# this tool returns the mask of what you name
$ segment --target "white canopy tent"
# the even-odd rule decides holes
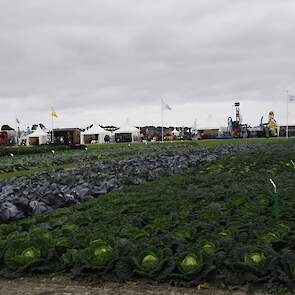
[[[115,140],[118,142],[131,142],[140,141],[141,137],[140,136],[140,130],[137,128],[127,123],[126,124],[122,126],[116,131],[115,132]]]
[[[107,138],[108,139],[110,139],[111,133],[105,130],[101,127],[98,125],[93,125],[90,129],[86,130],[85,131],[81,133],[81,144],[88,144],[92,142],[98,143],[100,144],[108,142]]]
[[[26,136],[26,144],[27,146],[34,145],[43,145],[48,143],[49,141],[49,137],[47,132],[43,130],[39,127],[32,133]]]
[[[173,135],[177,137],[181,134],[180,133],[175,127],[174,130],[172,132]]]

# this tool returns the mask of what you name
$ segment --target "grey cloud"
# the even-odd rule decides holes
[[[106,108],[140,104],[152,107],[158,103],[160,97],[167,97],[172,104],[228,101],[238,96],[243,100],[273,101],[286,85],[294,84],[295,68],[295,41],[293,34],[295,27],[294,13],[295,3],[291,0],[280,1],[270,0],[255,1],[229,0],[198,1],[192,0],[140,0],[102,0],[98,1],[58,0],[29,0],[25,1],[1,0],[0,5],[0,104],[9,103],[16,112],[32,113],[38,110],[44,114],[52,104],[59,110],[77,109],[82,106],[90,111],[98,104]]]

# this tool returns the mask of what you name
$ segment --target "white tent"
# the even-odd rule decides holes
[[[127,123],[126,124],[122,126],[116,131],[115,132],[115,138],[117,142],[131,142],[140,141],[141,137],[140,136],[140,130],[137,128]]]
[[[172,132],[173,135],[177,137],[181,134],[180,133],[175,127],[174,130]]]
[[[40,145],[47,144],[49,141],[48,133],[40,128],[39,126],[34,132],[26,136],[26,145]]]
[[[111,134],[111,133],[105,130],[98,125],[93,125],[90,129],[86,130],[85,131],[81,133],[81,144],[87,144],[93,142],[101,144],[106,142],[107,137],[110,138]]]

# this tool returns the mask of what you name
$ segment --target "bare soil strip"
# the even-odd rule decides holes
[[[68,276],[35,276],[33,277],[22,277],[17,279],[11,280],[0,279],[0,294],[3,295],[78,295],[144,295],[152,294],[163,295],[190,295],[194,294],[205,295],[227,295],[231,294],[240,295],[246,295],[246,291],[235,291],[215,289],[213,288],[200,289],[196,286],[195,288],[178,288],[163,284],[159,285],[150,285],[140,282],[132,282],[124,284],[108,282],[91,282],[91,283],[73,280]],[[258,295],[264,293],[255,293]]]

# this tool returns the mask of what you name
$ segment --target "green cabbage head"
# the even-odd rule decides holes
[[[156,269],[159,264],[160,260],[156,253],[152,251],[144,251],[139,255],[139,259],[138,259],[141,269],[146,272],[150,272],[155,269]]]
[[[253,252],[244,254],[244,263],[249,266],[254,267],[260,268],[264,266],[266,262],[266,257],[264,253],[260,251],[258,252]]]
[[[188,274],[193,273],[200,269],[200,268],[202,264],[202,259],[194,253],[190,252],[181,257],[179,261],[178,262],[178,267],[181,272],[185,274]]]
[[[39,261],[41,257],[41,249],[34,245],[26,244],[24,245],[20,245],[15,248],[14,247],[10,248],[5,252],[4,257],[5,264],[9,267],[13,268],[18,266],[20,267],[27,266]]]
[[[21,264],[27,264],[32,263],[37,260],[41,257],[41,253],[40,249],[38,249],[34,247],[31,247],[24,250],[23,251],[20,255],[16,256],[16,260]]]
[[[201,246],[204,252],[208,254],[212,254],[215,253],[217,248],[214,242],[206,240],[202,241],[201,242]]]
[[[89,249],[88,247],[87,252],[87,260],[94,266],[96,266],[101,267],[106,265],[112,260],[113,254],[113,248],[107,243],[101,240],[95,240],[90,243]]]

